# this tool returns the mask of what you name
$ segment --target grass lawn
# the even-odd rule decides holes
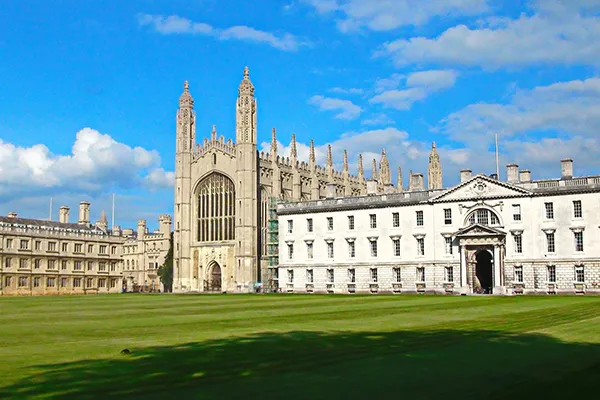
[[[109,396],[133,398],[266,398],[289,399],[312,398],[441,398],[573,398],[597,393],[600,380],[600,297],[474,297],[413,296],[185,295],[105,295],[73,297],[0,298],[0,398],[105,398]],[[132,350],[130,355],[119,354],[124,347]]]

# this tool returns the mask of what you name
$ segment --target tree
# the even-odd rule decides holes
[[[158,275],[160,279],[163,284],[165,292],[172,292],[173,276],[173,231],[170,235],[169,245],[169,249],[167,254],[163,265],[159,267],[158,271]]]

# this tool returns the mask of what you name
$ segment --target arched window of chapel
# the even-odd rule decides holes
[[[233,182],[224,175],[215,172],[203,179],[198,186],[197,195],[197,240],[200,242],[209,242],[230,240],[234,240],[235,236],[235,188]]]

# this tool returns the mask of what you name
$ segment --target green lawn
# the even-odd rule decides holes
[[[600,297],[473,297],[414,296],[182,295],[106,295],[102,296],[61,297],[0,298],[0,398],[105,398],[109,396],[133,398],[276,398],[280,399],[321,398],[440,398],[571,398],[596,392],[600,376]],[[124,347],[132,350],[130,355],[119,354]]]

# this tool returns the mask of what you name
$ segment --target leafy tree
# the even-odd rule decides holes
[[[163,265],[159,267],[158,272],[157,272],[160,279],[163,284],[165,292],[172,292],[173,276],[173,231],[170,235],[169,246],[170,246]]]

